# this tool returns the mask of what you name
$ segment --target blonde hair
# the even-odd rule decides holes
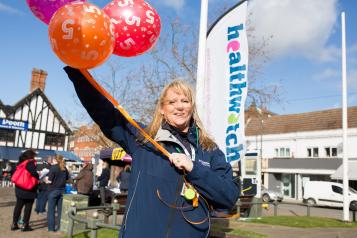
[[[56,161],[59,166],[61,171],[64,171],[65,169],[65,162],[62,155],[56,155],[55,158]]]
[[[208,150],[214,150],[217,146],[213,140],[208,134],[204,128],[202,123],[199,117],[197,112],[195,99],[191,88],[188,84],[180,80],[176,80],[165,86],[157,102],[156,107],[152,121],[145,129],[148,134],[152,137],[156,135],[162,123],[165,119],[161,112],[161,110],[164,105],[167,94],[169,90],[173,90],[176,92],[181,93],[186,96],[191,103],[192,107],[191,112],[192,116],[191,117],[196,125],[198,132],[197,130],[199,144],[201,145],[203,149]]]

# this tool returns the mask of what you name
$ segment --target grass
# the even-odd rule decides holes
[[[255,232],[238,229],[225,228],[218,226],[214,226],[213,225],[212,230],[216,232],[220,232],[231,235],[236,235],[240,237],[251,238],[265,238],[266,236]],[[97,238],[114,238],[118,237],[118,231],[102,228],[103,229],[98,229]],[[90,238],[90,232],[88,231],[89,232],[80,233],[73,236],[73,238]]]
[[[98,228],[97,238],[114,238],[118,237],[119,232],[114,230],[103,228],[99,229]],[[73,236],[73,238],[90,238],[90,231],[85,231],[87,232],[80,233]]]
[[[357,223],[346,223],[340,220],[329,218],[318,217],[296,216],[273,216],[269,217],[263,217],[260,219],[255,219],[249,220],[249,222],[256,223],[285,226],[291,227],[306,228],[318,228],[318,227],[322,228],[326,227],[327,228],[357,228]]]
[[[267,236],[265,235],[251,231],[244,230],[237,228],[229,228],[212,225],[212,231],[214,232],[223,233],[226,235],[235,235],[240,237],[249,238],[264,238]]]

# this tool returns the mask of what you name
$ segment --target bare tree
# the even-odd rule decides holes
[[[158,42],[146,55],[146,60],[131,68],[127,65],[119,58],[111,61],[107,64],[109,76],[95,76],[102,84],[118,101],[129,113],[135,119],[145,124],[150,121],[159,94],[164,86],[171,81],[175,79],[182,79],[193,85],[196,81],[198,37],[197,29],[193,29],[189,25],[185,24],[178,18],[164,20],[170,23],[170,31],[164,35],[162,34]],[[268,85],[261,81],[262,69],[263,65],[269,60],[268,54],[265,50],[272,36],[266,39],[255,39],[253,44],[249,44],[249,86],[247,103],[255,102],[260,107],[266,108],[271,102],[275,102],[279,100],[278,85]],[[247,31],[248,39],[254,39],[254,28],[250,26]],[[229,7],[223,6],[224,11]]]

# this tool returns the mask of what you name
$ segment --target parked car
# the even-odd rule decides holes
[[[304,194],[303,196],[304,202],[310,205],[338,207],[343,207],[343,185],[340,183],[324,181],[307,181],[304,186]],[[348,197],[350,210],[357,210],[357,191],[352,188],[349,188]]]
[[[276,201],[281,202],[283,199],[283,195],[281,191],[277,189],[277,190],[268,189],[263,186],[262,185],[261,191],[263,203],[264,202]]]

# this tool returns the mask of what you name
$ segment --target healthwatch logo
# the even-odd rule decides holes
[[[244,24],[237,25],[227,28],[227,46],[226,50],[229,63],[229,77],[225,80],[229,80],[229,92],[227,104],[228,104],[228,117],[227,119],[228,125],[226,129],[226,157],[228,162],[240,160],[240,153],[243,149],[243,145],[244,125],[240,125],[244,122],[244,118],[240,118],[241,112],[244,112],[244,103],[246,95],[247,85],[246,74],[247,72],[246,65],[240,61],[242,57],[241,52],[240,34],[244,29]]]

